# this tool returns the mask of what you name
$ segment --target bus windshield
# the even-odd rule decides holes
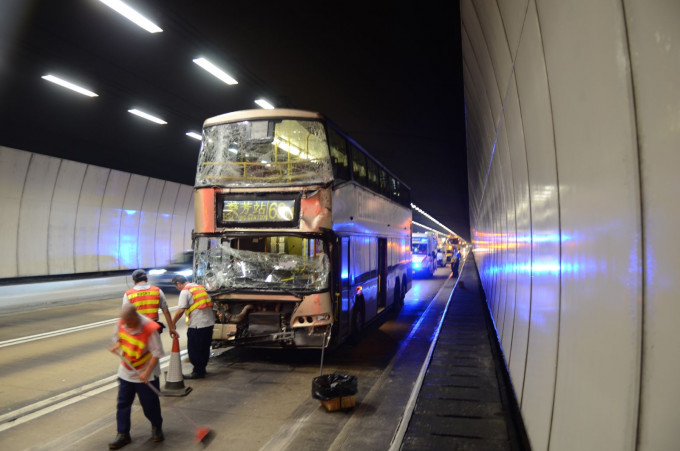
[[[412,252],[415,254],[427,255],[427,243],[414,243],[412,247]]]
[[[333,177],[325,130],[322,122],[317,120],[285,119],[273,120],[269,119],[236,122],[215,125],[204,129],[203,143],[199,157],[195,186],[252,187],[261,187],[331,183]]]
[[[197,237],[196,246],[196,280],[210,291],[231,291],[242,290],[246,291],[259,290],[275,292],[285,292],[297,294],[323,291],[328,288],[329,274],[329,258],[323,250],[323,242],[319,239],[294,236],[255,237],[223,238],[217,237]]]

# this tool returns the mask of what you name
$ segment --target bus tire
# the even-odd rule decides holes
[[[401,285],[399,278],[396,278],[395,283],[394,292],[393,296],[394,296],[393,304],[394,302],[394,311],[396,316],[400,312],[403,306],[403,301]]]
[[[407,290],[405,278],[401,280],[403,281],[401,287],[400,302],[401,306],[403,306]]]
[[[355,345],[359,344],[361,340],[364,327],[365,323],[365,311],[364,306],[362,301],[356,300],[354,308],[352,312],[352,318],[351,325],[352,329],[350,335],[350,342]]]

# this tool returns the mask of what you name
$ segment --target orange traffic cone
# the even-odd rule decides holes
[[[172,350],[170,360],[169,369],[165,373],[165,377],[166,381],[163,388],[163,395],[168,396],[186,396],[192,389],[192,387],[185,387],[183,380],[183,377],[181,365],[179,340],[176,336],[173,340]]]

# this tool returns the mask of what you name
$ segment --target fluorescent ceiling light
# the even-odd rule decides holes
[[[202,140],[202,136],[199,134],[195,132],[187,132],[186,135],[192,138],[200,141]]]
[[[239,83],[232,77],[223,71],[205,58],[200,57],[193,59],[193,62],[201,67],[214,76],[227,84],[232,85]]]
[[[263,99],[258,99],[254,101],[257,105],[264,109],[273,109],[275,108],[272,104],[267,101]]]
[[[150,33],[156,33],[164,31],[155,24],[125,3],[120,0],[100,0],[100,1],[126,18]]]
[[[167,122],[159,118],[149,114],[137,109],[129,109],[128,112],[158,124],[163,125],[167,124]]]
[[[79,86],[67,81],[52,75],[48,74],[40,77],[46,80],[81,94],[90,97],[96,97],[99,95],[95,93]]]

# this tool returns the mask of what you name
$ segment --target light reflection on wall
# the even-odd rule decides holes
[[[123,213],[121,220],[119,260],[119,266],[126,268],[138,267],[139,263],[138,252],[139,254],[139,233],[138,229],[139,223],[139,215],[137,210],[125,209]]]
[[[580,275],[584,277],[597,273],[601,273],[607,270],[607,265],[603,262],[598,262],[591,258],[584,261],[560,261],[559,254],[554,257],[526,263],[485,264],[481,271],[488,276],[519,274],[528,275],[567,275],[573,278]],[[562,247],[575,245],[579,238],[571,235],[557,233],[529,235],[517,235],[474,231],[472,243],[474,252],[480,257],[485,254],[491,255],[504,251],[515,251],[549,243],[559,243]],[[630,262],[631,272],[639,271],[639,256],[633,251]],[[484,259],[483,262],[491,262],[493,259]]]

